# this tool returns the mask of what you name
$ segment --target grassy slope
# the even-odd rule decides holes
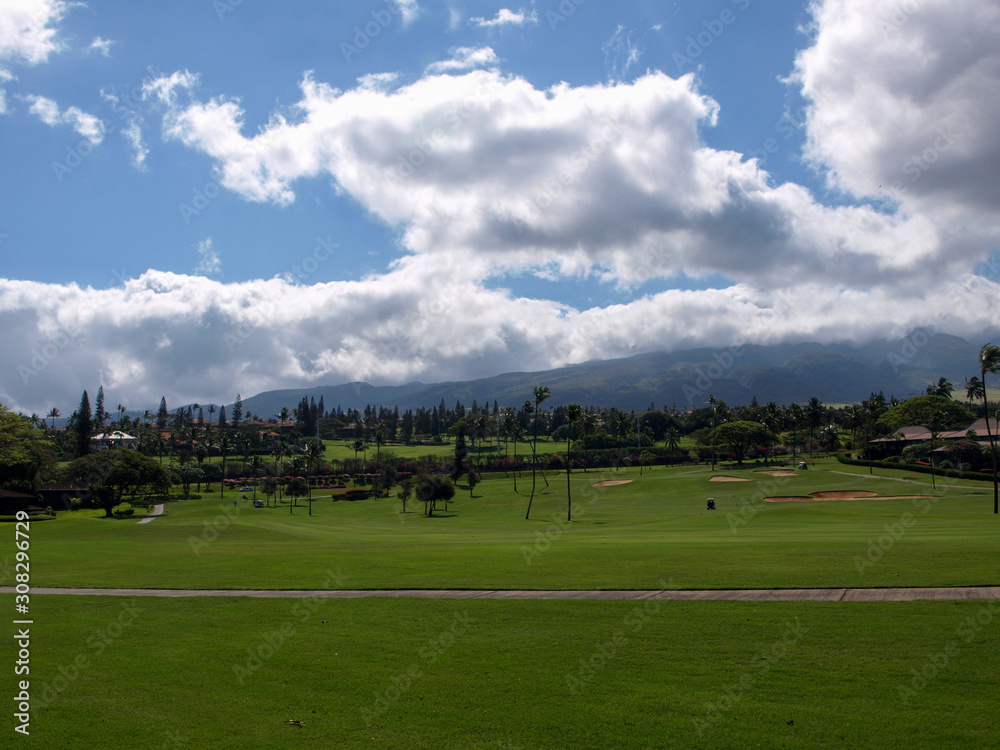
[[[1000,665],[995,643],[1000,611],[974,602],[867,604],[686,602],[323,600],[312,609],[288,600],[138,600],[133,622],[110,644],[101,640],[128,602],[117,598],[45,596],[34,599],[32,690],[36,701],[30,746],[88,750],[95,747],[180,748],[438,748],[861,747],[989,747],[1000,729],[994,708]],[[951,642],[953,654],[922,690],[905,705],[899,689]],[[232,666],[246,666],[250,648],[270,657],[240,685]],[[82,653],[88,661],[72,682],[55,683],[59,671]],[[288,639],[271,654],[262,643],[285,623]],[[602,665],[597,647],[618,635],[620,645]],[[65,687],[47,707],[37,703],[47,685]],[[964,620],[978,616],[991,622],[977,629],[963,630]],[[581,659],[598,666],[594,673],[580,671]],[[590,677],[572,690],[566,677]],[[303,730],[285,723],[286,718],[306,721]],[[392,681],[412,669],[415,679],[396,681]],[[376,715],[376,696],[388,701]]]
[[[764,494],[805,494],[816,490],[869,489],[884,495],[931,494],[930,487],[833,473],[843,471],[863,474],[866,470],[829,463],[785,481],[743,471],[752,483],[709,483],[710,471],[688,467],[666,470],[573,474],[575,518],[571,527],[565,526],[565,475],[550,475],[551,486],[536,497],[531,521],[523,520],[527,497],[514,493],[508,480],[492,480],[477,486],[475,499],[460,490],[452,512],[427,519],[414,503],[404,516],[396,499],[356,502],[316,501],[311,519],[303,508],[242,509],[230,523],[235,495],[168,505],[167,515],[147,525],[100,519],[97,513],[60,514],[58,521],[33,527],[33,585],[42,586],[197,588],[316,588],[320,570],[340,570],[349,588],[415,588],[656,589],[667,583],[677,588],[719,588],[966,585],[1000,583],[1000,541],[985,485],[940,489],[938,502],[902,500],[792,504],[753,504]],[[871,547],[908,513],[914,518],[899,540],[883,539],[892,546],[876,564],[858,569]],[[632,484],[595,490],[590,483],[603,477],[635,479]],[[191,541],[213,539],[213,520],[219,537],[194,551]],[[715,496],[719,510],[704,511],[706,497]],[[530,488],[530,476],[519,481],[522,494]]]

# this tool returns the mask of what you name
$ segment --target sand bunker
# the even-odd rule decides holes
[[[595,483],[591,486],[598,487],[602,487],[622,485],[627,484],[632,482],[633,480],[629,479],[627,480],[615,480],[603,481]]]
[[[864,498],[869,497],[877,497],[878,493],[870,491],[826,491],[810,493],[813,498],[820,499]]]
[[[754,473],[759,473],[777,477],[785,477],[798,476],[798,473],[792,470],[761,470]]]
[[[735,477],[729,476],[714,476],[708,481],[715,482],[746,482],[751,480],[744,478]]]
[[[919,499],[926,496],[897,496],[879,497],[874,491],[837,491],[815,492],[808,496],[789,496],[764,498],[764,502],[778,503],[791,502],[815,502],[832,501],[882,500]]]

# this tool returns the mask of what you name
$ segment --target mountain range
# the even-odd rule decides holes
[[[471,381],[432,383],[413,382],[396,386],[378,386],[363,382],[269,391],[242,400],[244,409],[269,419],[284,407],[295,408],[304,396],[317,401],[323,396],[325,408],[364,409],[367,405],[397,407],[401,410],[438,406],[443,399],[449,408],[459,400],[468,408],[475,399],[480,405],[498,402],[501,407],[519,407],[532,397],[534,386],[545,385],[551,389],[550,407],[574,403],[589,406],[642,410],[653,404],[659,409],[674,404],[683,409],[704,407],[710,394],[732,405],[749,404],[755,396],[759,403],[802,403],[814,396],[829,404],[857,403],[876,391],[902,399],[923,393],[927,385],[945,376],[954,384],[957,395],[964,396],[965,379],[979,374],[977,357],[980,347],[958,337],[921,328],[901,339],[876,341],[863,345],[804,343],[766,346],[750,345],[721,349],[706,348],[666,353],[649,353],[622,359],[593,361],[539,372],[512,372]]]

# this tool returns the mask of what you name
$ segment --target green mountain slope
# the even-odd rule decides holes
[[[502,406],[520,406],[530,398],[535,385],[545,384],[553,391],[549,406],[571,403],[642,410],[652,403],[659,408],[675,403],[681,408],[702,407],[711,394],[733,405],[749,403],[755,395],[760,403],[774,401],[781,404],[806,401],[813,395],[828,403],[854,403],[877,391],[903,398],[922,393],[927,384],[943,376],[950,379],[959,393],[964,390],[964,379],[976,374],[978,346],[954,336],[918,331],[901,340],[873,342],[862,346],[808,343],[644,354],[624,359],[590,362],[534,373],[514,372],[470,381],[427,384],[415,382],[397,386],[377,386],[361,383],[270,391],[243,400],[244,408],[266,417],[296,406],[304,396],[318,400],[322,395],[327,408],[362,408],[370,404],[404,409],[437,406],[443,399],[450,408],[458,399],[468,407],[475,399],[480,405],[496,401]]]

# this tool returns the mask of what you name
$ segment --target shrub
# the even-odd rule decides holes
[[[895,469],[902,469],[919,473],[932,473],[932,467],[918,464],[894,464],[887,461],[871,461],[860,459],[852,459],[848,454],[838,454],[837,458],[840,463],[865,467],[870,465],[874,468]],[[992,481],[992,470],[981,470],[985,473],[957,471],[953,469],[943,470],[938,469],[933,471],[940,476],[987,481]]]

